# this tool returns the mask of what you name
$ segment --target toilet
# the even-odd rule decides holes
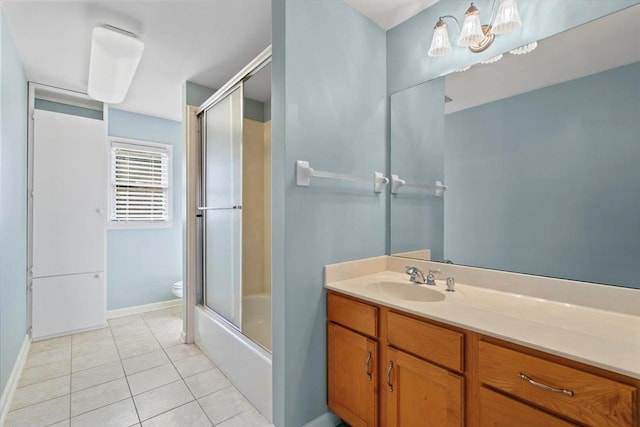
[[[181,281],[177,281],[179,282],[175,282],[172,287],[172,292],[176,297],[181,298],[183,297],[183,282]]]

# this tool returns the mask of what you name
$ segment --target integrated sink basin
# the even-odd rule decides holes
[[[405,282],[385,281],[370,283],[366,286],[367,290],[371,291],[379,295],[380,297],[420,302],[435,302],[444,300],[445,298],[444,294],[436,290],[412,283]]]

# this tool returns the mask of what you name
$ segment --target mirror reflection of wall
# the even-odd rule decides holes
[[[526,55],[505,54],[500,62],[476,65],[465,71],[455,73],[391,95],[391,173],[401,175],[403,179],[432,184],[442,179],[449,188],[441,198],[426,190],[403,188],[391,198],[391,254],[422,258],[427,253],[435,261],[450,260],[457,264],[639,288],[640,262],[640,127],[640,4],[538,42],[537,48]],[[444,87],[444,92],[434,91],[434,87]]]

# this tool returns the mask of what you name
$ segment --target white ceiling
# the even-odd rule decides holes
[[[388,30],[392,28],[417,14],[439,0],[344,0],[353,8],[361,13],[385,30]]]
[[[207,0],[119,1],[92,0],[78,1],[40,1],[2,0],[2,10],[26,71],[28,80],[73,90],[86,92],[92,28],[108,24],[136,33],[145,44],[145,51],[125,101],[115,108],[181,121],[182,84],[187,80],[217,89],[271,43],[271,2],[266,0]]]
[[[446,95],[453,100],[445,104],[445,112],[450,113],[593,74],[640,61],[640,4],[631,7],[540,41],[536,50],[528,54],[519,56],[507,54],[495,64],[477,64],[467,71],[446,75]]]

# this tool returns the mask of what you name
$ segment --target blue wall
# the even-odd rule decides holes
[[[295,183],[295,160],[307,160],[315,169],[367,176],[386,168],[386,37],[384,31],[341,1],[309,0],[275,0],[273,4],[274,53],[273,72],[273,202],[274,374],[274,421],[277,426],[300,426],[326,413],[326,341],[325,292],[323,288],[323,267],[327,264],[385,254],[386,247],[386,195],[373,193],[372,185],[315,179],[310,187],[298,187]]]
[[[182,124],[178,122],[114,109],[109,109],[109,136],[114,136],[169,144],[173,145],[173,225],[168,228],[134,229],[109,229],[107,237],[107,252],[108,310],[168,300],[174,298],[171,292],[172,283],[182,279],[182,154]]]
[[[10,34],[2,16],[0,14],[0,41],[1,45],[0,72],[1,83],[0,96],[0,266],[0,395],[3,391],[16,360],[27,331],[27,297],[26,293],[27,273],[27,131],[28,92],[26,76]]]
[[[640,103],[640,62],[447,115],[446,121],[445,177],[450,188],[445,201],[445,255],[456,263],[533,274],[640,288],[640,240],[637,235],[640,230],[640,118],[638,114]]]
[[[469,0],[442,0],[412,18],[397,26],[387,32],[387,91],[391,94],[431,79],[451,72],[506,51],[549,36],[640,2],[636,0],[563,0],[519,1],[518,6],[524,26],[505,35],[497,36],[491,47],[480,54],[471,53],[468,49],[455,46],[458,34],[454,24],[449,25],[453,49],[446,58],[431,58],[427,54],[431,41],[433,28],[440,15],[454,15],[461,20],[469,4]],[[479,8],[482,23],[486,23],[489,17],[493,0],[475,0],[475,5]]]

